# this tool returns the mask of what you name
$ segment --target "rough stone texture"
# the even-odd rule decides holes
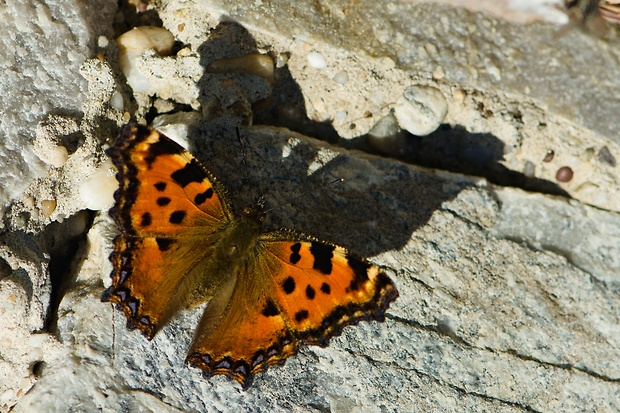
[[[168,0],[158,10],[160,19],[183,45],[178,55],[164,58],[146,54],[140,63],[162,87],[154,105],[163,111],[178,108],[193,111],[170,119],[172,130],[187,131],[191,148],[229,188],[237,208],[264,194],[272,207],[267,227],[287,226],[338,243],[387,267],[401,292],[384,323],[364,323],[347,329],[326,348],[306,347],[283,366],[269,368],[245,393],[225,376],[207,379],[182,363],[201,309],[181,314],[150,342],[125,328],[125,318],[98,300],[109,281],[111,241],[116,231],[107,214],[85,210],[92,205],[79,188],[110,169],[103,151],[121,123],[148,113],[149,96],[132,96],[119,74],[115,45],[95,49],[97,36],[112,33],[114,1],[101,2],[96,20],[81,5],[55,2],[2,6],[6,50],[32,50],[0,85],[7,102],[24,102],[22,94],[49,105],[3,107],[12,137],[3,141],[5,153],[21,155],[6,161],[13,180],[2,186],[7,202],[0,235],[0,411],[279,411],[614,412],[620,410],[620,300],[620,189],[618,168],[602,150],[620,157],[615,124],[620,86],[617,48],[576,29],[552,43],[558,24],[517,25],[486,15],[429,3],[331,2],[327,3],[253,2],[199,2]],[[448,100],[446,128],[430,138],[444,157],[462,162],[457,169],[431,156],[435,170],[350,150],[378,120],[387,114],[406,88],[418,84],[435,86]],[[343,144],[339,148],[273,125],[240,128],[252,187],[248,190],[239,167],[239,145],[231,125],[248,123],[270,87],[264,80],[240,75],[204,75],[204,67],[214,59],[257,51],[274,53],[286,89],[274,82],[274,100],[281,99],[279,117],[255,114],[254,123],[274,118],[290,128]],[[74,34],[79,56],[102,56],[83,62],[71,53],[52,54],[56,62],[42,61],[30,38],[17,36],[20,16],[36,16],[48,39]],[[491,184],[516,173],[543,181],[522,188],[572,195],[572,199]],[[44,84],[22,80],[38,70],[64,75]],[[558,167],[571,165],[576,176],[566,185],[554,181]],[[31,157],[36,149],[54,162],[39,171]],[[320,52],[328,66],[313,70],[306,56]],[[465,137],[461,142],[442,138],[455,129]],[[465,175],[489,169],[488,179]],[[246,31],[219,21],[238,21]],[[327,187],[323,184],[344,177],[345,182]],[[550,162],[542,162],[550,149],[556,154]],[[347,84],[333,80],[346,72]]]
[[[103,0],[85,2],[77,1],[52,0],[43,2],[27,1],[4,2],[0,7],[0,31],[5,34],[0,41],[0,66],[3,74],[0,78],[0,113],[4,114],[0,127],[0,160],[2,164],[0,171],[0,208],[6,207],[12,200],[17,199],[34,179],[44,176],[50,168],[35,155],[32,146],[35,136],[35,125],[49,114],[58,113],[79,115],[85,98],[86,80],[76,74],[81,64],[95,52],[98,35],[111,35],[111,25],[101,25],[113,18],[114,2]]]

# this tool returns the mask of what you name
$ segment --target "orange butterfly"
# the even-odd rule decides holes
[[[186,150],[156,130],[141,125],[124,125],[117,143],[107,151],[118,170],[119,189],[115,193],[115,204],[110,213],[121,232],[114,240],[112,283],[101,298],[115,303],[124,311],[129,329],[138,328],[149,340],[180,310],[209,301],[196,331],[186,362],[210,375],[222,374],[233,376],[245,389],[251,384],[254,374],[273,364],[282,364],[286,358],[296,353],[301,342],[326,346],[330,337],[340,334],[343,327],[364,320],[383,320],[385,310],[399,295],[393,283],[379,267],[349,255],[345,249],[287,229],[263,233],[264,206],[262,202],[244,209],[242,216],[234,216],[225,191],[214,177]]]

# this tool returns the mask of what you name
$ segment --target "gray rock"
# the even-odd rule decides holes
[[[111,35],[113,2],[102,2],[95,22],[87,6],[63,3],[9,5],[5,12],[7,50],[35,50],[52,45],[18,35],[22,16],[34,16],[49,40],[74,34],[79,52],[52,54],[54,61],[36,61],[34,54],[0,83],[7,102],[27,102],[4,109],[7,130],[18,131],[5,141],[6,153],[20,156],[7,162],[6,201],[0,236],[0,411],[333,411],[612,412],[620,410],[620,341],[618,301],[620,230],[618,173],[607,155],[618,156],[612,113],[618,113],[618,102],[595,99],[591,96],[614,96],[618,68],[616,50],[578,30],[552,44],[545,39],[558,28],[550,24],[516,25],[484,15],[431,4],[394,4],[333,2],[319,10],[304,4],[272,2],[256,11],[255,2],[239,2],[235,5],[169,0],[159,10],[163,23],[189,49],[178,56],[152,63],[150,74],[160,80],[173,77],[186,87],[166,96],[168,109],[180,102],[201,107],[184,118],[193,124],[170,129],[188,133],[189,147],[229,189],[237,211],[258,195],[265,195],[271,207],[266,228],[288,227],[337,243],[386,267],[401,293],[383,323],[367,322],[348,328],[326,348],[303,347],[299,354],[257,376],[247,392],[226,377],[207,378],[183,363],[201,308],[181,313],[149,343],[139,332],[126,330],[124,316],[99,300],[112,268],[108,258],[116,229],[105,212],[104,198],[84,200],[80,187],[111,171],[102,149],[112,141],[119,124],[148,112],[148,106],[132,101],[114,60],[114,47],[101,51],[107,59],[80,60],[92,54],[99,34]],[[240,144],[232,127],[235,120],[252,118],[250,109],[266,89],[264,80],[226,74],[194,80],[212,59],[248,53],[255,49],[277,51],[282,62],[290,51],[287,69],[292,80],[289,98],[300,97],[302,105],[291,104],[281,113],[315,126],[328,118],[337,134],[349,138],[364,134],[387,112],[402,90],[414,81],[438,87],[449,103],[445,122],[474,135],[492,134],[501,146],[506,173],[533,169],[534,178],[552,181],[558,167],[568,165],[576,172],[572,181],[561,187],[577,199],[572,200],[490,184],[486,179],[410,165],[395,160],[336,147],[280,127],[242,127]],[[224,44],[229,28],[216,27],[222,14],[251,28],[251,36]],[[24,82],[36,70],[64,75],[44,84]],[[31,162],[32,144],[50,163],[40,169]],[[308,67],[309,52],[322,54],[326,67]],[[241,155],[247,160],[250,187],[238,167]],[[551,163],[541,161],[550,148],[556,153]],[[346,71],[347,84],[332,80]],[[37,109],[28,98],[46,103]],[[101,212],[86,212],[100,204]],[[342,183],[324,186],[341,177]]]

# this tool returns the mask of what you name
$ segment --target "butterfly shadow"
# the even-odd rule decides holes
[[[373,256],[386,251],[400,249],[408,242],[413,232],[427,222],[433,212],[445,201],[457,195],[458,191],[444,191],[446,181],[430,172],[380,157],[343,150],[328,144],[339,142],[338,134],[330,123],[312,121],[308,118],[301,89],[286,66],[275,69],[272,84],[265,86],[266,80],[253,75],[234,73],[210,73],[209,68],[212,62],[219,59],[258,53],[257,42],[244,27],[237,23],[228,21],[219,24],[208,40],[198,48],[202,65],[207,69],[199,82],[200,98],[206,120],[192,126],[188,135],[197,156],[229,189],[236,213],[262,195],[266,199],[268,214],[265,229],[288,228],[347,247],[356,255]],[[259,125],[240,129],[241,140],[237,139],[235,124]],[[345,180],[331,185],[334,180]]]

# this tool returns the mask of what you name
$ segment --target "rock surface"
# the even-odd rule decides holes
[[[448,1],[395,3],[385,7],[377,2],[300,3],[239,1],[235,3],[168,0],[143,15],[145,21],[156,15],[179,43],[174,55],[163,57],[147,52],[137,62],[156,95],[133,94],[121,76],[112,34],[124,15],[115,13],[116,1],[76,2],[49,1],[2,5],[3,49],[11,70],[0,82],[4,94],[0,149],[3,215],[0,237],[0,411],[279,411],[620,412],[620,206],[619,139],[615,132],[620,92],[618,47],[576,29],[553,41],[562,19],[537,5],[517,24],[500,18],[511,2],[492,2],[494,15],[451,7]],[[112,171],[104,152],[123,122],[152,116],[152,106],[163,115],[155,120],[188,141],[190,148],[229,189],[237,209],[263,194],[274,209],[268,217],[267,228],[288,227],[337,243],[388,268],[400,292],[384,323],[364,323],[347,329],[326,348],[305,347],[283,366],[270,367],[247,392],[225,377],[207,379],[183,363],[201,309],[181,314],[151,341],[125,328],[125,317],[99,301],[111,269],[108,259],[116,229],[107,215]],[[449,109],[440,129],[426,138],[406,136],[399,160],[349,149],[367,149],[363,137],[412,85],[432,86],[445,96]],[[214,59],[270,52],[278,68],[273,79],[241,74],[212,74],[204,70]],[[243,151],[253,188],[248,191],[238,164]],[[575,174],[569,182],[556,182],[556,171],[569,165]],[[241,129],[242,152],[232,126],[255,124]],[[324,186],[339,177],[343,184]]]

